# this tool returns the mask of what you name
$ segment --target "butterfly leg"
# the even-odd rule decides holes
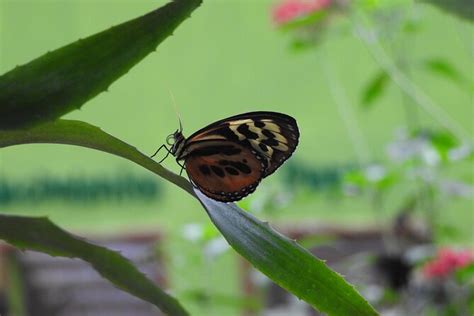
[[[183,171],[185,168],[184,164],[181,164],[178,160],[176,161],[177,163],[181,168],[179,175],[181,176]]]
[[[155,151],[156,152],[149,157],[152,158],[157,155],[159,151],[163,148],[166,148],[167,149],[165,144],[163,144]]]
[[[162,163],[169,155],[171,152],[169,148],[164,144],[160,146],[153,155],[150,156],[150,158],[152,158],[157,155],[159,151],[163,148],[167,151],[167,153],[164,158],[163,158],[157,163]]]

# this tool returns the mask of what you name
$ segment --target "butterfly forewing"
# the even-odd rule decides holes
[[[205,194],[217,200],[227,202],[239,200],[245,196],[253,192],[259,183],[265,170],[266,166],[263,158],[258,155],[253,154],[250,149],[229,141],[204,141],[194,145],[194,149],[186,159],[186,170],[193,183]]]
[[[252,192],[261,179],[271,174],[286,160],[292,155],[298,143],[299,133],[296,121],[288,115],[272,112],[253,112],[242,114],[218,121],[192,134],[186,141],[183,150],[177,158],[185,160],[186,168],[191,179],[206,195],[221,201],[235,201]],[[231,164],[242,163],[250,169],[251,173],[240,172],[236,173],[229,165],[223,165],[224,161]]]
[[[287,119],[283,119],[275,117],[265,118],[267,117],[259,117],[250,119],[245,122],[241,122],[235,128],[231,122],[230,128],[235,131],[239,138],[244,139],[243,141],[249,143],[256,152],[267,158],[268,166],[263,176],[265,177],[271,174],[291,156],[295,149],[298,143],[299,135],[298,129],[296,123],[293,118]]]

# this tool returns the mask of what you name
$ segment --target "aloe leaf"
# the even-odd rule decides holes
[[[57,256],[73,258],[79,258],[91,264],[94,269],[120,289],[153,304],[169,315],[179,316],[188,314],[177,300],[167,294],[157,286],[125,258],[118,253],[103,247],[92,244],[74,236],[56,226],[46,218],[38,218],[4,215],[0,215],[0,238],[21,249],[26,249],[43,252],[52,256]]]
[[[176,29],[179,24],[189,17],[192,11],[199,6],[202,0],[175,0],[158,9],[140,17],[116,26],[48,53],[26,64],[15,68],[0,77],[0,129],[28,126],[36,123],[54,120],[71,111],[79,108],[85,103],[107,89],[113,82],[128,72],[131,68],[156,49],[158,45]]]
[[[42,124],[27,128],[16,129],[0,130],[0,148],[5,147],[22,144],[41,143],[51,143],[75,145],[95,149],[116,155],[132,161],[175,184],[193,195],[192,187],[188,181],[165,168],[147,156],[143,154],[134,147],[107,133],[97,127],[82,121],[68,120],[59,120]]]
[[[195,190],[196,194],[213,222],[233,248],[259,270],[279,285],[322,312],[332,315],[379,315],[368,302],[348,283],[337,273],[333,271],[324,263],[294,241],[280,234],[270,227],[268,223],[262,222],[248,213],[242,210],[234,204],[228,204],[215,201],[206,197],[199,191]]]

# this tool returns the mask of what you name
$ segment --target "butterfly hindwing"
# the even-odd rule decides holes
[[[195,186],[208,196],[217,200],[226,202],[237,201],[253,192],[259,183],[266,168],[266,164],[264,160],[260,155],[253,153],[251,149],[229,141],[205,141],[194,144],[194,149],[187,157],[185,161],[187,173]]]

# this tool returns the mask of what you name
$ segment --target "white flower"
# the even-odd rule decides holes
[[[473,187],[465,183],[460,182],[456,181],[444,181],[440,183],[440,189],[444,192],[452,196],[465,197],[471,197],[473,193]]]
[[[379,181],[384,178],[386,174],[386,170],[383,166],[379,165],[369,165],[365,170],[365,177],[368,181],[375,182]]]
[[[452,161],[456,161],[464,159],[472,153],[472,147],[466,144],[464,144],[456,148],[449,150],[448,155],[449,159]]]

